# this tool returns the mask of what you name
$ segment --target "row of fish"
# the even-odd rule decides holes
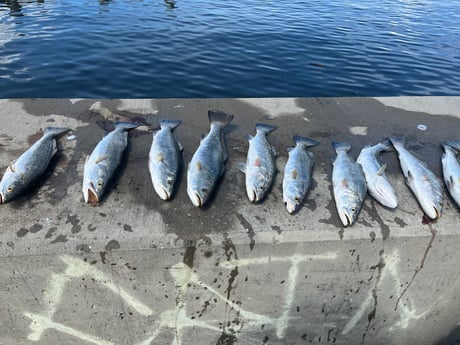
[[[339,216],[344,226],[350,226],[356,221],[367,192],[383,205],[389,208],[396,208],[398,204],[397,196],[385,173],[386,166],[380,163],[380,152],[396,149],[405,181],[416,197],[425,214],[433,220],[441,216],[443,200],[442,188],[438,180],[423,161],[404,147],[404,138],[390,138],[376,145],[364,147],[355,162],[349,155],[350,145],[346,143],[332,143],[337,155],[333,163],[332,179],[333,193]],[[228,152],[223,135],[223,129],[232,121],[233,116],[220,111],[209,111],[210,131],[202,139],[188,166],[187,175],[187,193],[194,206],[202,207],[212,194],[215,186],[225,170],[225,164],[228,159]],[[121,122],[97,144],[92,153],[87,157],[84,167],[83,190],[84,202],[94,205],[100,201],[111,178],[120,163],[128,141],[128,130],[136,128],[138,124]],[[0,203],[6,203],[19,195],[44,172],[56,151],[56,137],[71,129],[48,127],[41,138],[16,160],[9,165],[0,183]],[[149,170],[154,189],[161,199],[169,200],[173,193],[180,165],[182,146],[173,133],[174,129],[180,125],[181,121],[160,120],[160,129],[154,133],[149,156]],[[250,201],[256,203],[262,201],[274,182],[276,171],[275,158],[277,153],[266,137],[278,127],[265,124],[256,124],[256,136],[248,136],[249,145],[246,163],[241,163],[239,169],[245,173],[245,183],[247,195]],[[284,170],[283,184],[283,200],[289,213],[293,213],[299,209],[311,187],[314,158],[308,148],[318,145],[316,140],[295,135],[295,146],[288,149],[289,157]],[[460,141],[442,142],[444,150],[442,161],[444,180],[453,199],[460,205],[460,165],[456,156],[460,149]]]

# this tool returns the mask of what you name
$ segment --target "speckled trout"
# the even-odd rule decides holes
[[[225,163],[228,158],[228,151],[223,137],[222,130],[233,120],[233,115],[229,115],[221,111],[213,110],[207,112],[210,124],[210,130],[207,135],[203,137],[198,148],[194,154],[191,161],[188,166],[187,177],[187,193],[194,206],[201,207],[206,203],[213,191],[216,183],[225,170]]]
[[[276,151],[267,139],[267,135],[274,131],[278,127],[270,125],[257,123],[256,126],[256,135],[253,137],[248,135],[249,146],[246,164],[242,163],[240,165],[240,170],[245,173],[245,183],[247,195],[250,201],[256,203],[264,199],[274,180],[276,169],[275,163]]]
[[[376,200],[383,205],[389,208],[396,208],[398,204],[398,200],[396,194],[385,173],[386,165],[380,162],[380,153],[384,151],[390,151],[393,149],[390,141],[386,140],[373,146],[368,145],[363,147],[356,161],[361,165],[366,181],[369,194]]]
[[[319,145],[319,142],[309,138],[296,135],[293,138],[296,145],[292,148],[288,148],[289,157],[284,170],[283,185],[283,200],[290,215],[299,209],[311,186],[313,166],[314,166],[314,159],[313,154],[307,150],[310,147]]]
[[[429,170],[425,162],[424,162],[407,149],[405,147],[405,138],[401,137],[391,137],[390,140],[398,154],[401,169],[405,178],[405,181],[414,194],[426,216],[432,219],[438,219],[441,215],[442,212],[443,196],[441,185],[439,181],[431,170]]]
[[[344,226],[351,226],[356,220],[360,211],[367,192],[367,188],[365,178],[361,166],[357,163],[348,155],[348,151],[351,149],[351,145],[347,143],[333,142],[332,144],[337,154],[337,156],[333,163],[332,177],[333,191],[337,209],[339,216]]]
[[[177,140],[173,132],[173,130],[181,124],[181,121],[164,120],[160,120],[160,129],[153,134],[153,139],[149,155],[149,162],[148,166],[153,186],[159,197],[164,200],[169,200],[172,195],[180,165],[182,146]]]
[[[460,152],[460,141],[446,141],[441,143],[442,148],[443,146],[444,152],[442,158],[443,179],[450,194],[460,208],[460,166],[459,162],[457,158],[457,153]]]
[[[4,175],[0,183],[0,203],[6,203],[17,197],[39,177],[43,174],[57,150],[55,137],[70,130],[69,128],[65,128],[47,127],[44,131],[43,136],[19,157],[8,166]]]
[[[83,190],[83,195],[85,203],[89,203],[94,206],[99,202],[105,191],[108,183],[112,177],[114,172],[120,163],[123,153],[127,146],[128,142],[128,130],[136,128],[140,124],[123,122],[115,123],[115,129],[104,137],[96,146],[90,156],[87,157],[84,167]]]

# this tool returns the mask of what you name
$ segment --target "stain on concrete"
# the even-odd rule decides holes
[[[189,268],[193,268],[195,256],[196,249],[196,245],[191,245],[193,246],[187,246],[185,250],[183,261]]]
[[[61,235],[63,234],[59,235],[52,241],[50,242],[54,244],[55,243],[63,242],[67,242],[68,240],[66,235]]]
[[[373,231],[372,230],[369,234],[369,235],[371,239],[371,243],[375,241],[376,235],[377,234]]]
[[[77,251],[81,251],[85,253],[87,253],[91,252],[91,247],[90,249],[89,245],[85,244],[81,244],[77,245],[76,249]]]
[[[133,232],[132,227],[129,225],[128,224],[124,224],[123,226],[123,230],[127,232]]]
[[[51,227],[48,231],[45,236],[45,239],[51,238],[56,231],[57,231],[57,227]]]
[[[245,230],[247,231],[250,242],[249,244],[250,250],[253,250],[255,244],[255,240],[254,239],[255,233],[253,228],[251,224],[242,214],[238,213],[236,213],[236,215],[239,221]]]
[[[7,244],[7,246],[13,249],[15,248],[15,244],[11,241],[8,241]]]
[[[217,345],[233,345],[237,342],[237,338],[236,336],[232,334],[228,334],[224,332],[223,331],[216,344]]]
[[[272,224],[271,229],[275,231],[279,234],[283,233],[282,232],[281,228],[279,227],[281,226],[273,225]]]
[[[116,240],[110,240],[105,247],[106,252],[107,251],[110,251],[121,248],[120,247],[120,245],[118,241]]]
[[[79,225],[80,221],[80,220],[77,215],[68,215],[67,217],[66,224],[70,223],[72,226],[71,231],[73,234],[77,233],[81,231],[81,225]]]
[[[29,231],[28,229],[24,228],[20,228],[19,232],[18,230],[17,233],[17,237],[24,237]]]
[[[88,224],[87,228],[88,230],[88,231],[92,232],[96,230],[97,228],[96,226],[92,224]]]
[[[394,220],[397,225],[403,228],[404,227],[408,225],[405,221],[404,223],[404,220],[399,217],[395,217]]]
[[[104,264],[106,264],[107,260],[107,253],[106,251],[103,251],[99,252],[99,254],[101,258],[101,262]]]
[[[43,227],[43,225],[36,223],[38,224],[35,224],[28,230],[32,233],[36,233],[42,229]]]

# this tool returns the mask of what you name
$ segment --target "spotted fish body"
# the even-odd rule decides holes
[[[123,153],[127,146],[128,142],[128,130],[136,128],[140,124],[123,122],[115,123],[115,129],[104,137],[96,146],[90,156],[87,157],[84,168],[83,191],[83,195],[85,203],[89,203],[94,206],[99,202],[106,189],[107,185],[121,161]]]
[[[55,137],[70,130],[69,128],[65,128],[47,127],[44,132],[42,137],[18,158],[9,165],[0,183],[0,203],[6,203],[17,197],[35,181],[38,177],[42,175],[48,166],[52,158],[57,151]]]
[[[151,148],[149,154],[149,170],[153,186],[159,197],[164,200],[168,200],[171,198],[180,166],[181,153],[182,147],[173,134],[173,130],[181,124],[181,121],[161,120],[160,123],[160,130],[154,133]]]
[[[345,143],[333,142],[332,144],[337,154],[337,156],[333,163],[332,177],[333,191],[337,209],[339,216],[344,226],[351,226],[356,220],[360,211],[367,192],[367,188],[365,178],[361,166],[357,163],[347,154],[351,148],[351,144]]]
[[[314,158],[312,153],[307,150],[310,147],[318,145],[320,143],[308,137],[294,136],[295,147],[288,149],[289,157],[284,170],[283,185],[283,200],[289,213],[291,214],[299,209],[311,186]]]
[[[382,165],[379,158],[380,153],[384,151],[388,151],[392,150],[391,143],[387,140],[372,146],[368,145],[363,148],[358,156],[357,161],[361,166],[365,177],[369,194],[376,200],[383,205],[389,208],[396,208],[398,204],[397,196],[384,171],[387,165]]]
[[[425,214],[432,219],[438,219],[441,215],[442,212],[443,196],[441,185],[439,181],[431,170],[429,170],[425,162],[424,162],[408,150],[405,147],[405,138],[399,138],[393,137],[388,139],[390,140],[398,154],[401,168],[407,184],[414,194]]]
[[[222,131],[233,119],[233,115],[229,115],[221,111],[212,110],[208,112],[208,116],[210,123],[210,130],[206,136],[202,139],[198,148],[194,154],[191,161],[188,166],[187,177],[187,193],[194,206],[198,207],[202,207],[210,197],[218,180],[225,171],[225,163],[229,157],[223,136]]]
[[[442,157],[442,163],[443,175],[444,181],[449,192],[452,197],[458,206],[460,207],[460,164],[457,158],[457,153],[460,152],[460,141],[447,141],[440,144],[444,150]]]
[[[270,125],[257,123],[256,126],[256,135],[253,137],[248,135],[249,146],[246,164],[240,164],[240,170],[245,173],[245,183],[247,195],[250,201],[256,203],[264,199],[274,180],[276,169],[275,162],[276,152],[267,139],[267,135],[274,131],[278,127]]]

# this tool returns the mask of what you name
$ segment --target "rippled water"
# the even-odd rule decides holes
[[[435,1],[385,0],[334,0],[304,1],[230,0],[220,1],[150,0],[78,1],[68,0],[10,1],[0,0],[0,97],[102,97],[106,98],[147,97],[217,97],[395,95],[460,95],[460,0]]]

